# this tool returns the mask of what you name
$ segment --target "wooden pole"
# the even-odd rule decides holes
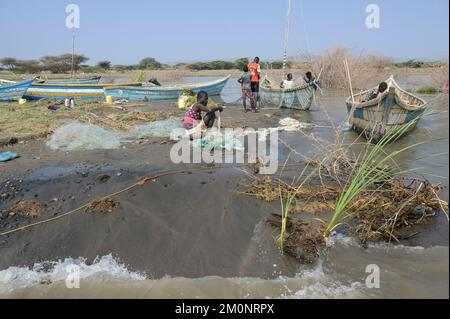
[[[350,93],[352,98],[352,102],[355,103],[354,97],[352,84],[350,72],[348,64],[347,58],[345,58],[344,62],[346,70],[346,71],[348,78],[350,89]]]
[[[322,66],[318,76],[317,79],[317,81],[321,81],[320,80],[323,70],[324,67]]]
[[[285,77],[285,72],[287,64],[287,55],[289,38],[290,22],[291,8],[292,4],[292,0],[289,0],[288,3],[287,19],[286,23],[285,38],[285,43],[283,61],[283,80]]]
[[[73,31],[72,44],[72,63],[71,74],[71,78],[75,77],[74,76],[75,70],[75,65],[74,67],[75,62],[74,58],[75,54],[75,31]]]

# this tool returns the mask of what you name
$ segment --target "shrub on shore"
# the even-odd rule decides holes
[[[436,94],[438,91],[435,87],[429,86],[426,87],[418,88],[417,93],[422,94]]]

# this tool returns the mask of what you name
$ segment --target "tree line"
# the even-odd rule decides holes
[[[100,61],[95,66],[85,65],[90,59],[84,55],[63,54],[55,56],[45,56],[37,60],[20,60],[10,57],[0,58],[0,69],[11,71],[15,73],[39,73],[43,71],[60,74],[65,73],[71,73],[73,64],[74,71],[88,73],[99,73],[112,70],[119,72],[123,72],[135,70],[152,70],[180,68],[197,71],[204,70],[226,70],[237,69],[242,70],[242,68],[250,62],[247,58],[241,58],[234,61],[227,61],[219,60],[207,62],[184,63],[180,63],[173,65],[164,64],[151,57],[144,58],[138,64],[132,65],[113,65],[111,61]],[[272,62],[261,62],[261,68],[281,69],[283,64],[282,61],[276,61]],[[290,64],[288,61],[288,68]]]

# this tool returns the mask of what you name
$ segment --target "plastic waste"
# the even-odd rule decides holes
[[[14,159],[19,157],[17,153],[11,151],[8,151],[4,152],[0,152],[0,162],[6,162]]]

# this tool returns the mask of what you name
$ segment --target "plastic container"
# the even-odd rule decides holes
[[[20,106],[21,105],[26,103],[28,101],[26,99],[20,98],[19,101]]]
[[[113,102],[112,96],[106,96],[106,103],[110,104],[114,103]]]

